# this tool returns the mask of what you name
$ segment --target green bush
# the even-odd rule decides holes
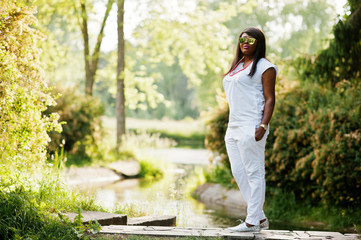
[[[98,153],[97,148],[103,136],[103,131],[100,118],[104,113],[104,109],[99,100],[95,98],[78,93],[75,89],[56,89],[60,95],[56,100],[57,104],[56,106],[50,106],[45,113],[47,115],[51,113],[58,113],[60,116],[59,120],[64,123],[62,124],[63,130],[61,133],[53,131],[49,133],[51,140],[47,150],[51,153],[56,151],[62,145],[65,151],[82,156],[90,157]]]
[[[158,168],[154,162],[147,160],[142,160],[138,163],[140,163],[140,170],[139,177],[149,180],[155,179],[159,179],[163,177],[163,171]]]
[[[361,94],[361,85],[359,81],[348,82],[346,81],[339,84],[335,90],[330,87],[324,87],[314,83],[306,83],[290,92],[286,93],[279,101],[272,122],[266,155],[266,164],[268,185],[292,191],[300,198],[306,198],[311,197],[316,202],[321,200],[326,202],[344,206],[358,206],[361,202],[361,156],[360,152],[361,140]]]
[[[223,165],[219,164],[220,165],[212,166],[210,168],[206,173],[205,171],[205,176],[206,182],[213,183],[218,183],[227,188],[236,188],[237,186],[235,180],[232,175],[231,170],[228,166]]]
[[[77,223],[62,222],[51,216],[49,212],[56,212],[64,210],[74,210],[75,206],[91,208],[96,208],[93,202],[77,196],[67,189],[61,188],[61,183],[56,173],[52,172],[50,168],[45,165],[46,157],[46,147],[50,139],[46,132],[55,129],[62,130],[57,121],[59,115],[55,113],[47,115],[43,114],[47,107],[56,104],[46,87],[40,66],[39,57],[40,52],[37,44],[43,37],[36,29],[32,28],[36,23],[36,19],[33,15],[36,11],[23,5],[24,1],[15,1],[5,0],[0,2],[0,131],[0,239],[77,239],[87,230]]]
[[[46,146],[49,140],[47,131],[53,129],[60,130],[60,126],[57,123],[57,114],[52,114],[48,116],[43,116],[42,113],[48,105],[56,104],[45,87],[39,60],[40,52],[36,45],[43,37],[39,32],[29,26],[36,24],[36,19],[33,15],[36,10],[23,6],[15,1],[1,1],[0,5],[0,113],[0,173],[7,171],[12,172],[9,167],[20,169],[28,168],[35,164],[43,161],[46,156]]]

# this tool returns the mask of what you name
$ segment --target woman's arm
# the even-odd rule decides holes
[[[268,125],[272,117],[273,112],[275,104],[275,90],[276,74],[276,70],[273,68],[269,68],[263,73],[262,78],[263,89],[264,93],[265,103],[264,109],[263,116],[261,123],[262,124]],[[263,127],[260,127],[256,129],[255,135],[256,141],[258,141],[262,139],[266,131]]]

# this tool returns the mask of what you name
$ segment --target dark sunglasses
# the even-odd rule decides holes
[[[243,44],[247,41],[249,45],[253,45],[256,41],[256,39],[251,37],[247,38],[249,37],[240,37],[239,40],[240,43]]]

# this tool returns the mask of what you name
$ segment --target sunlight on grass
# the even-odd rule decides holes
[[[141,131],[152,130],[157,130],[170,133],[180,133],[183,135],[191,135],[195,133],[205,133],[205,124],[203,120],[199,120],[187,119],[178,121],[174,120],[150,120],[142,119],[126,118],[126,126],[127,130],[134,129]],[[102,118],[103,126],[108,134],[107,139],[104,139],[105,141],[115,145],[116,137],[116,119],[103,116]]]

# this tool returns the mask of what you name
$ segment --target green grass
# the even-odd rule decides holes
[[[135,132],[139,134],[146,133],[150,135],[159,134],[159,137],[173,140],[177,143],[177,147],[200,148],[204,148],[204,142],[205,134],[206,130],[204,121],[202,120],[184,119],[186,120],[150,120],[142,119],[126,118],[126,126],[127,130],[131,133]],[[104,117],[102,118],[104,129],[109,133],[107,138],[109,142],[114,144],[116,139],[115,132],[116,120],[113,118]]]
[[[76,212],[80,209],[101,211],[102,209],[93,203],[92,199],[83,197],[78,194],[71,191],[61,184],[59,180],[50,172],[44,171],[44,178],[38,182],[29,176],[25,179],[16,179],[20,180],[14,184],[1,184],[0,189],[0,239],[77,239],[93,227],[85,226],[78,222],[72,223],[68,221],[59,219],[57,213],[73,211]]]
[[[169,132],[166,130],[153,129],[149,129],[145,131],[150,134],[154,134],[159,133],[160,137],[162,138],[166,138],[174,140],[177,144],[176,147],[187,148],[195,148],[193,149],[205,148],[204,139],[205,141],[205,133],[203,132],[186,133],[178,132]]]

